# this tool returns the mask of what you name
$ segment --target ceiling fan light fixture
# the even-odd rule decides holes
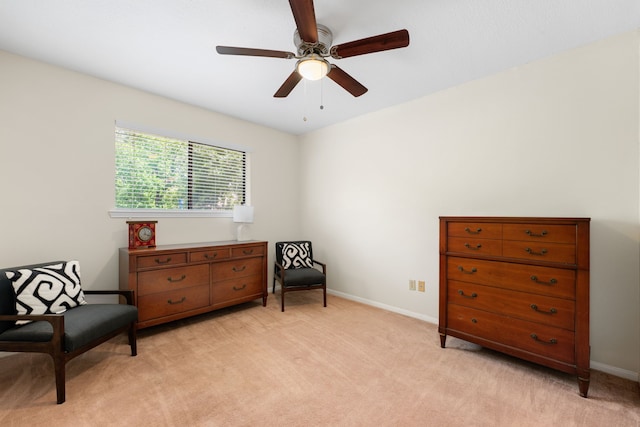
[[[313,54],[308,57],[301,59],[297,64],[296,69],[299,74],[304,78],[308,80],[319,80],[326,76],[330,68],[330,64],[325,60],[316,54]]]

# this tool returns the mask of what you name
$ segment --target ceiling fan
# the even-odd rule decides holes
[[[326,76],[335,82],[357,98],[369,90],[347,73],[334,64],[330,64],[325,58],[339,59],[382,51],[405,47],[409,45],[409,32],[405,29],[361,39],[338,45],[332,46],[333,37],[330,29],[316,22],[313,0],[289,0],[297,28],[294,34],[294,43],[297,48],[297,55],[291,52],[250,48],[223,46],[216,46],[216,51],[220,54],[281,58],[286,59],[298,59],[295,69],[276,92],[273,97],[282,98],[287,97],[303,77],[310,80],[318,80]]]

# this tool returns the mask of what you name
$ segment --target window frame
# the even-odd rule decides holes
[[[127,122],[116,120],[114,130],[115,132],[115,127],[123,128],[137,132],[144,133],[196,143],[207,145],[218,148],[233,150],[243,152],[245,157],[245,176],[244,180],[245,194],[245,204],[250,206],[251,202],[250,180],[251,160],[251,150],[246,147],[233,144],[219,142],[196,136],[183,134],[178,132],[138,125]],[[191,218],[210,217],[229,218],[233,217],[233,210],[185,209],[155,209],[133,208],[120,208],[114,207],[109,210],[109,217],[114,218],[175,218],[186,217]],[[115,143],[114,146],[114,157],[113,202],[115,206]]]

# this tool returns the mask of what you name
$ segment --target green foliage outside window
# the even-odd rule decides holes
[[[245,181],[246,153],[239,151],[133,131],[128,129],[116,128],[116,207],[128,209],[155,209],[172,210],[181,209],[216,210],[231,210],[234,205],[245,203]]]

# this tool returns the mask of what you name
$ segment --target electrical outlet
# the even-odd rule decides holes
[[[414,291],[416,290],[416,281],[414,280],[409,280],[409,290]]]
[[[421,292],[425,292],[425,281],[418,281],[418,291]]]

